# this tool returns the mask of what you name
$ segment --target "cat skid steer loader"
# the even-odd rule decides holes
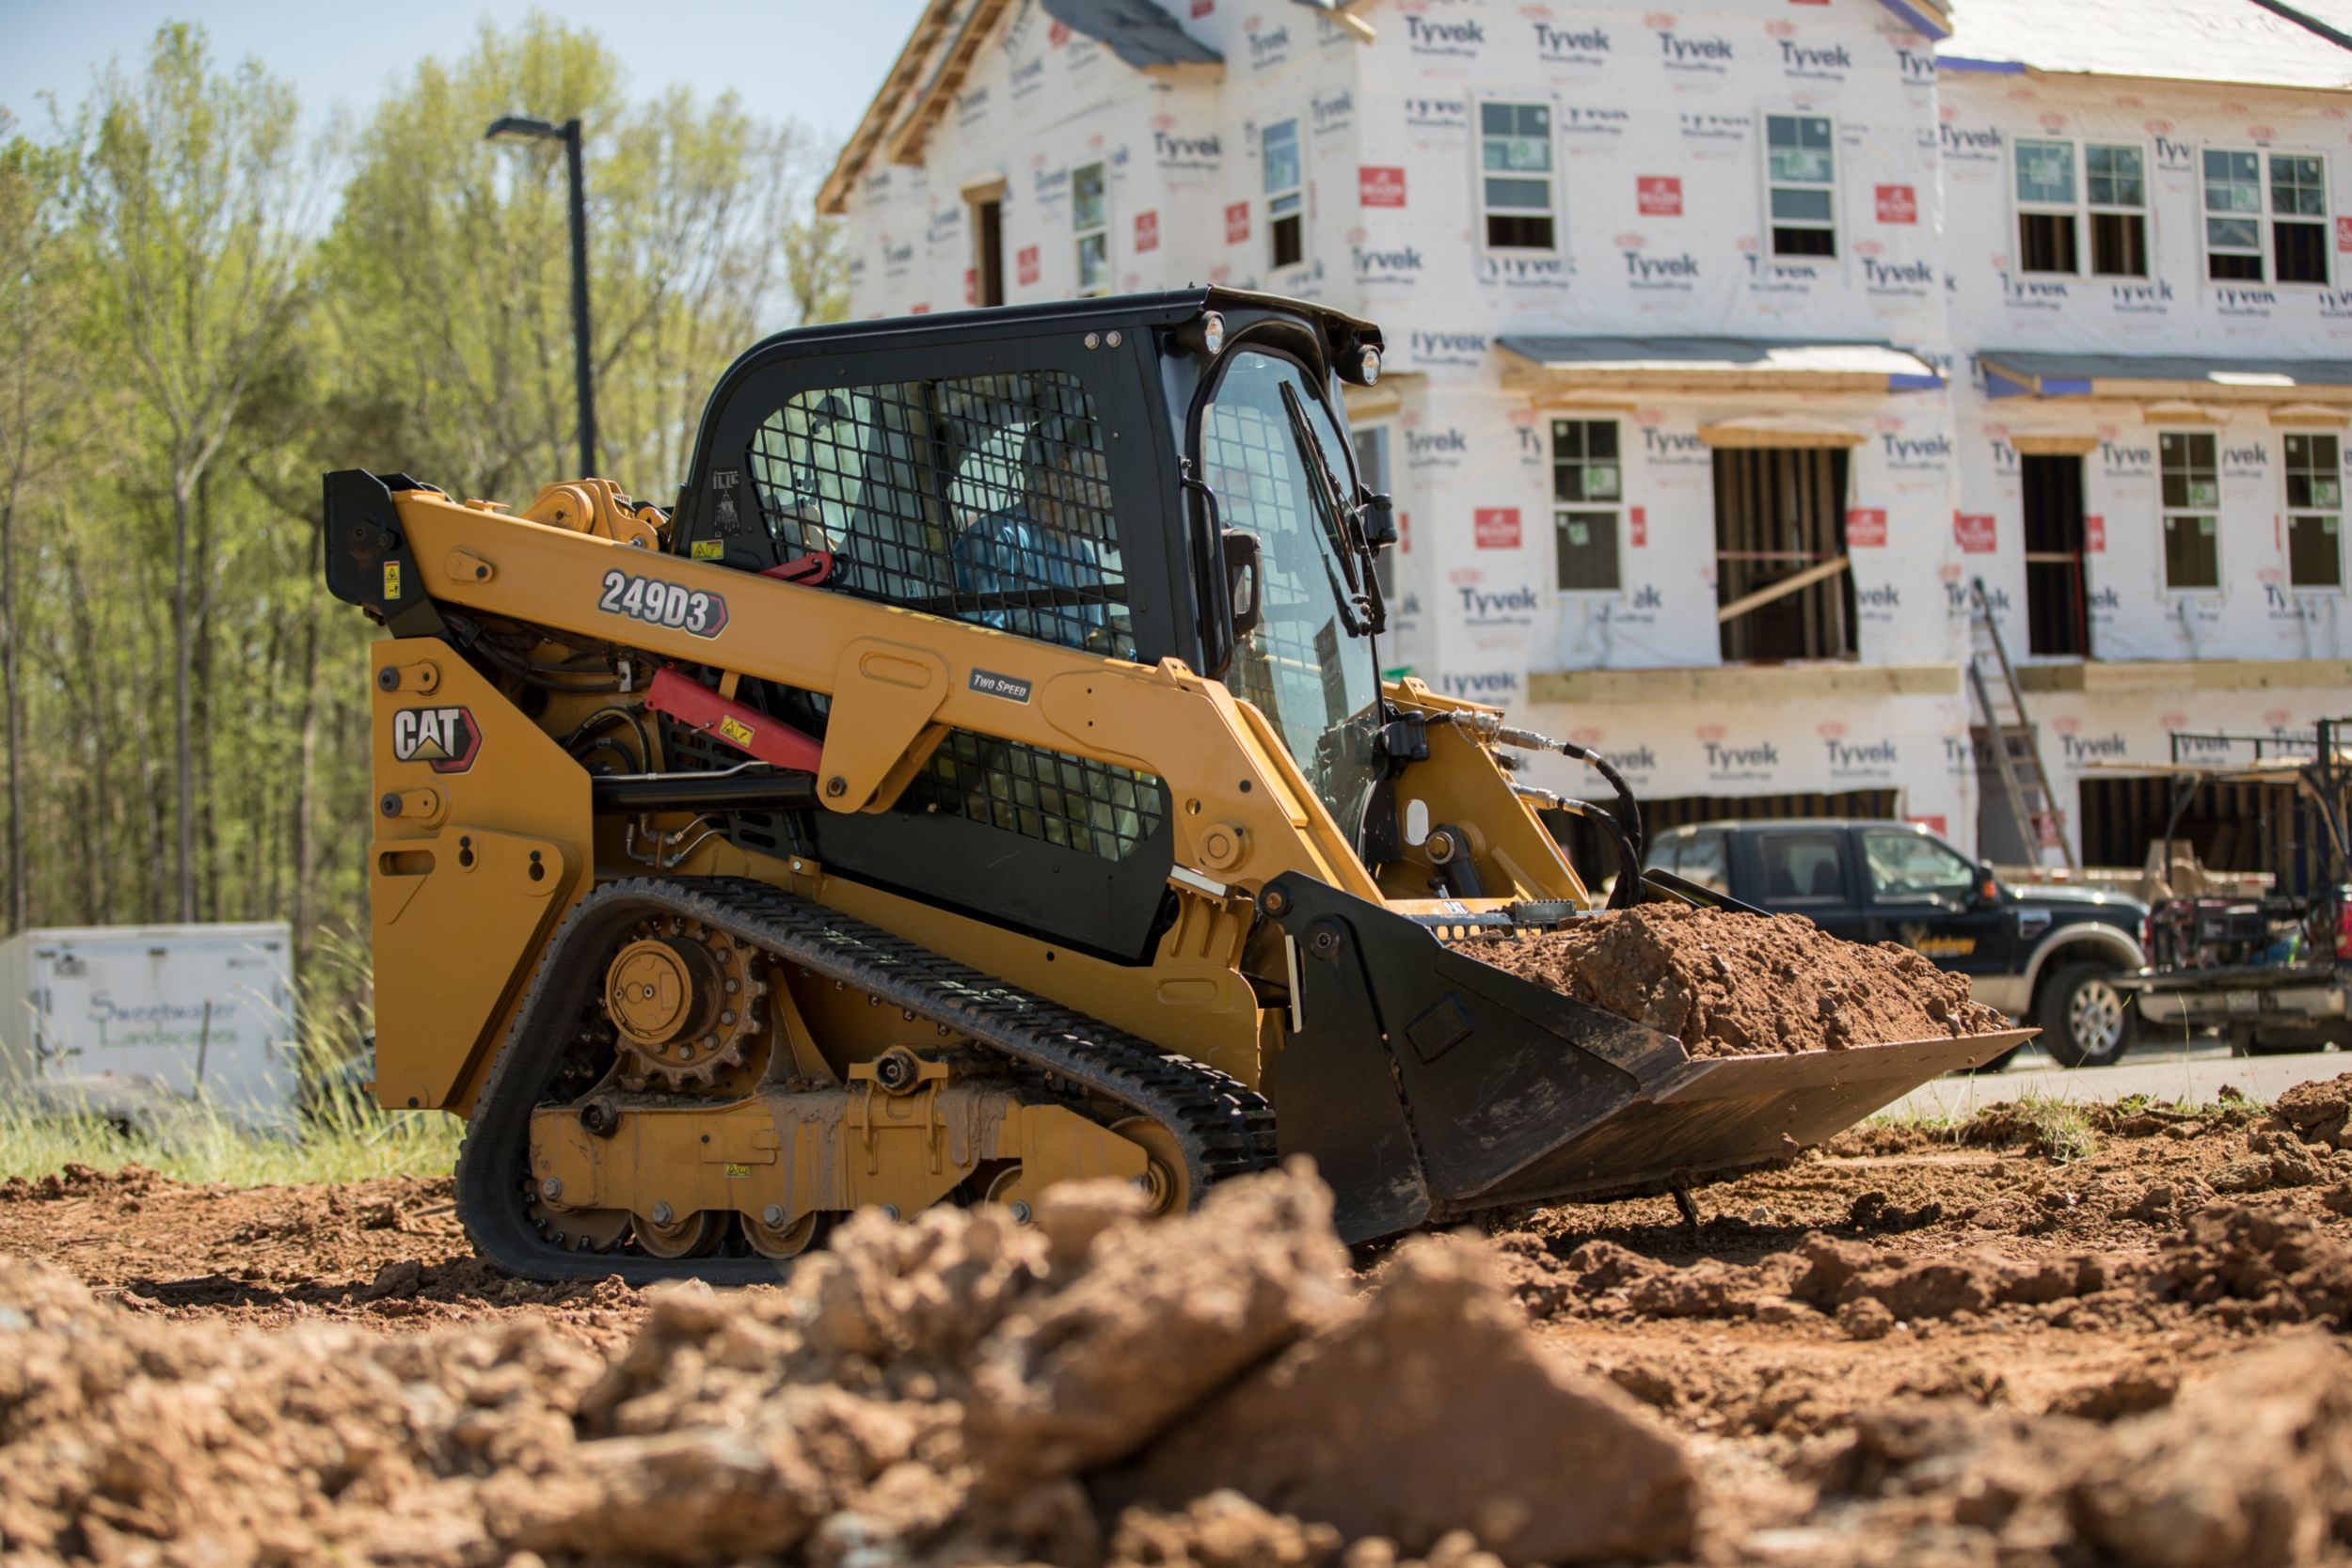
[[[1389,502],[1359,482],[1341,392],[1378,377],[1378,329],[1321,307],[1226,290],[1194,291],[793,330],[754,347],[718,381],[674,509],[637,503],[601,479],[550,484],[522,512],[363,470],[325,477],[326,578],[390,631],[372,647],[375,833],[371,854],[379,1100],[468,1117],[458,1187],[463,1220],[486,1258],[532,1277],[769,1277],[849,1210],[986,1201],[1023,1207],[1055,1181],[1117,1176],[1183,1211],[1216,1180],[1305,1151],[1334,1188],[1343,1234],[1367,1240],[1496,1206],[1672,1185],[1786,1157],[1931,1077],[2008,1050],[2018,1033],[1796,1055],[1693,1061],[1679,1041],[1498,972],[1460,944],[1587,918],[1597,903],[1543,824],[1557,800],[1514,782],[1515,750],[1581,751],[1510,726],[1499,710],[1380,678],[1377,551],[1395,536]],[[1642,896],[1637,817],[1601,818],[1620,845],[1619,902]]]

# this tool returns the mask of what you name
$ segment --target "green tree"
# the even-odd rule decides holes
[[[7,911],[11,926],[22,927],[28,919],[31,891],[25,846],[24,627],[18,573],[19,508],[45,478],[74,453],[78,422],[62,418],[81,395],[80,360],[67,341],[72,306],[62,220],[70,191],[71,165],[66,150],[40,145],[18,135],[5,111],[0,111],[0,741],[7,749]]]
[[[359,131],[354,170],[324,257],[326,296],[349,422],[378,443],[352,460],[524,504],[541,484],[577,477],[565,178],[561,148],[552,142],[485,143],[484,128],[503,114],[583,121],[593,298],[592,351],[604,474],[661,501],[681,476],[701,406],[719,372],[769,325],[794,320],[804,292],[790,264],[817,223],[810,207],[822,153],[801,130],[757,121],[731,95],[706,104],[682,87],[634,106],[622,94],[620,64],[591,35],[540,14],[509,34],[485,27],[461,60],[426,59]],[[821,261],[807,296],[831,307]]]
[[[249,394],[284,351],[304,291],[303,267],[323,166],[298,143],[295,96],[251,61],[227,73],[214,70],[201,29],[175,23],[157,32],[142,77],[103,73],[81,123],[81,211],[99,265],[101,318],[117,331],[131,362],[134,403],[168,499],[172,563],[175,883],[178,919],[198,918],[197,667],[212,606],[214,531],[208,482]]]
[[[661,501],[683,467],[707,392],[727,362],[764,331],[838,309],[838,236],[809,214],[823,158],[802,132],[679,90],[632,102],[614,59],[587,34],[541,19],[506,34],[485,30],[460,60],[425,63],[348,136],[306,131],[291,90],[254,66],[215,60],[199,29],[167,25],[135,66],[109,69],[43,133],[0,123],[0,734],[8,757],[7,889],[0,922],[292,918],[299,949],[364,920],[371,816],[369,622],[326,596],[319,580],[319,473],[338,467],[405,468],[449,485],[527,502],[540,483],[576,477],[564,173],[549,149],[483,142],[488,120],[514,111],[587,122],[600,431],[611,472]]]

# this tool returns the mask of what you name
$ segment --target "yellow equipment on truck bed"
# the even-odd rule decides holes
[[[704,414],[689,480],[666,514],[595,479],[549,485],[521,513],[357,469],[326,476],[326,581],[390,629],[373,648],[376,834],[371,855],[379,1098],[469,1117],[457,1192],[468,1230],[487,1258],[530,1276],[759,1277],[854,1207],[1027,1200],[1057,1180],[1123,1176],[1180,1211],[1217,1180],[1303,1150],[1334,1187],[1343,1234],[1362,1240],[1498,1205],[1619,1190],[1743,1168],[1832,1133],[1927,1078],[2006,1050],[2015,1034],[1796,1056],[1693,1062],[1677,1041],[1496,971],[1439,939],[1553,927],[1595,907],[1502,753],[1561,744],[1505,725],[1499,711],[1379,678],[1376,552],[1395,536],[1388,501],[1358,482],[1340,390],[1377,378],[1379,330],[1325,308],[1223,290],[1195,291],[791,331],[757,345],[723,375]],[[1635,821],[1615,897],[1641,896]]]

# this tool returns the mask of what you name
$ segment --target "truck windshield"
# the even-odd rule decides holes
[[[1239,641],[1227,678],[1230,689],[1265,713],[1343,831],[1357,839],[1378,771],[1379,686],[1375,656],[1355,587],[1361,568],[1349,542],[1344,509],[1355,503],[1346,450],[1310,378],[1290,359],[1238,348],[1229,356],[1201,426],[1199,468],[1217,497],[1223,526],[1256,535],[1261,551],[1261,623]],[[1324,475],[1327,464],[1346,494],[1331,498]]]

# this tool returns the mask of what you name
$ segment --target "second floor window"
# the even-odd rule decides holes
[[[2095,276],[2144,277],[2148,275],[2145,159],[2139,147],[2020,138],[2014,146],[2018,225],[2018,268],[2025,273],[2082,273],[2082,234],[2088,228],[2090,272]]]
[[[1767,116],[1767,182],[1772,255],[1833,257],[1836,256],[1834,135],[1831,120],[1824,117],[1788,115]]]
[[[1552,249],[1557,247],[1556,190],[1550,107],[1540,103],[1485,103],[1480,107],[1481,196],[1486,245],[1490,248]]]
[[[1616,591],[1620,585],[1618,545],[1623,495],[1617,423],[1613,420],[1552,420],[1551,431],[1557,554],[1557,587],[1564,592]]]
[[[1110,273],[1105,168],[1100,162],[1074,169],[1072,176],[1073,217],[1076,255],[1076,295],[1098,296],[1108,292]]]
[[[1303,177],[1297,120],[1291,119],[1266,127],[1263,140],[1264,196],[1271,248],[1270,265],[1277,270],[1298,264],[1304,260],[1303,227]]]
[[[2217,590],[2220,586],[2218,564],[2218,481],[2216,436],[2210,433],[2171,432],[2160,435],[2159,447],[2165,585],[2169,591]]]
[[[2208,277],[2216,280],[2317,284],[2328,283],[2328,220],[2324,159],[2317,155],[2208,149],[2201,155]]]
[[[2295,434],[2284,437],[2285,489],[2290,584],[2298,588],[2342,588],[2344,584],[2343,551],[2343,483],[2340,436],[2330,434]]]

